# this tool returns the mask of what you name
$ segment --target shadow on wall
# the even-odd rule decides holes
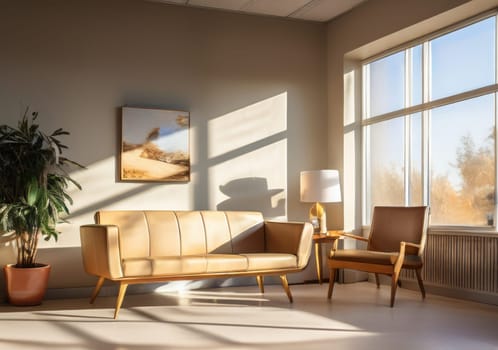
[[[232,180],[224,185],[220,185],[219,188],[222,193],[230,198],[222,202],[217,205],[217,210],[232,210],[255,211],[262,212],[265,217],[275,217],[285,215],[285,198],[280,198],[275,201],[274,197],[280,196],[284,196],[284,189],[268,189],[267,179],[259,177],[253,177],[249,178],[243,178]]]

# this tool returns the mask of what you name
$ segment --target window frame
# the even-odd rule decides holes
[[[430,114],[433,109],[490,94],[494,94],[494,130],[495,134],[494,143],[495,184],[494,189],[495,201],[493,213],[494,219],[492,226],[463,225],[431,225],[431,229],[442,230],[482,232],[498,232],[498,91],[498,9],[494,9],[454,24],[419,38],[395,47],[361,61],[361,77],[362,87],[361,112],[362,166],[362,189],[361,193],[362,223],[364,227],[370,225],[371,208],[367,207],[370,203],[368,199],[371,194],[367,185],[370,178],[370,167],[368,163],[370,159],[369,140],[369,130],[368,126],[385,121],[401,117],[405,119],[404,142],[404,205],[411,203],[410,192],[411,161],[410,157],[411,137],[411,116],[417,113],[421,113],[422,125],[422,162],[421,166],[422,180],[422,205],[429,205],[431,184],[430,172],[431,156],[429,139],[430,135]],[[429,42],[437,38],[484,20],[495,17],[495,83],[430,101],[429,81],[430,67],[430,55]],[[371,117],[370,116],[369,105],[370,97],[368,91],[370,84],[368,71],[370,63],[397,53],[405,50],[405,106],[411,106]],[[411,96],[411,80],[412,49],[421,44],[422,56],[422,103],[413,106],[409,103]]]

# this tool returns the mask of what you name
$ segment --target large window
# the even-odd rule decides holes
[[[377,205],[417,205],[428,204],[431,208],[431,225],[495,226],[496,208],[495,204],[497,171],[496,166],[497,55],[496,14],[447,32],[430,38],[386,56],[365,62],[363,66],[363,115],[362,122],[364,145],[364,223],[369,224],[372,208]]]

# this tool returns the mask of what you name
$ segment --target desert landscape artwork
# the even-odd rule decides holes
[[[136,181],[189,181],[190,175],[189,130],[189,112],[157,109],[122,107],[121,179],[121,180]]]

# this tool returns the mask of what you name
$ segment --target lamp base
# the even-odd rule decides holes
[[[310,208],[309,217],[310,215],[310,220],[313,225],[315,229],[315,231],[317,231],[321,234],[327,234],[327,230],[326,215],[325,208],[318,202],[317,202]]]

